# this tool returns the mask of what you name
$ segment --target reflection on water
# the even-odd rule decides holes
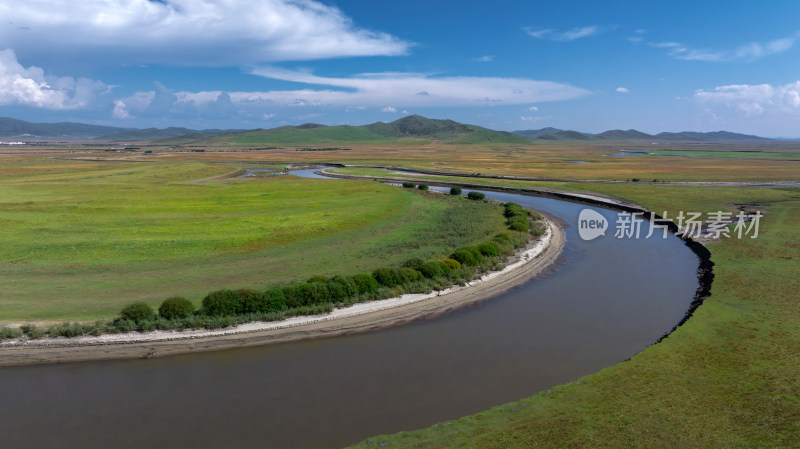
[[[623,361],[655,341],[681,319],[697,287],[695,256],[677,239],[621,240],[606,238],[582,242],[573,227],[583,205],[551,199],[485,191],[487,198],[515,202],[545,211],[567,223],[567,244],[561,260],[549,273],[486,302],[436,318],[371,333],[278,345],[154,359],[0,369],[0,396],[6,406],[0,408],[0,441],[3,447],[205,447],[332,448],[354,443],[371,435],[423,427],[517,399]],[[615,212],[594,208],[614,224]]]

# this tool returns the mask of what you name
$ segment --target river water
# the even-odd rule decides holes
[[[166,447],[221,448],[337,448],[374,435],[424,427],[518,399],[621,362],[655,342],[683,317],[697,287],[697,259],[675,236],[633,240],[612,238],[616,212],[591,207],[608,219],[613,231],[593,241],[581,241],[576,231],[578,213],[587,206],[560,200],[486,191],[487,198],[514,202],[544,211],[566,223],[567,243],[562,257],[548,273],[490,300],[438,317],[370,333],[269,346],[184,355],[160,359],[93,362],[0,369],[0,447],[119,448]]]

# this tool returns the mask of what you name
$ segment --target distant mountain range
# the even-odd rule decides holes
[[[86,124],[65,122],[61,123],[32,123],[16,119],[0,117],[0,138],[6,138],[23,140],[46,139],[50,140],[55,139],[73,140],[84,139],[89,139],[114,133],[119,133],[134,130],[130,128],[125,128],[90,125]]]
[[[570,130],[563,130],[550,127],[536,130],[519,130],[512,133],[533,140],[572,141],[619,141],[636,140],[659,141],[695,141],[699,142],[712,141],[767,141],[772,139],[756,136],[723,131],[709,132],[690,132],[686,131],[676,133],[664,132],[652,135],[635,130],[611,130],[596,134],[583,133]]]
[[[379,122],[358,126],[342,125],[332,126],[310,123],[297,126],[286,126],[270,129],[240,130],[221,130],[217,129],[197,130],[182,127],[135,129],[92,125],[77,123],[34,123],[8,118],[0,118],[0,138],[12,140],[91,140],[111,142],[139,142],[146,141],[162,144],[176,144],[193,143],[215,145],[237,144],[246,145],[311,145],[352,142],[376,142],[403,139],[433,141],[458,144],[482,144],[497,143],[522,144],[537,141],[755,141],[772,140],[767,138],[724,131],[702,133],[698,132],[662,133],[652,135],[634,130],[613,130],[592,134],[549,127],[535,130],[524,130],[512,132],[497,131],[474,125],[463,124],[450,120],[429,119],[418,115],[411,115],[389,123]]]

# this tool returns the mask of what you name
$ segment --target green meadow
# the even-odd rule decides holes
[[[241,167],[226,164],[97,162],[28,158],[5,158],[0,173],[0,221],[3,225],[4,243],[0,251],[0,323],[111,319],[125,304],[142,299],[154,306],[169,295],[184,295],[196,303],[209,291],[221,288],[262,288],[266,285],[304,279],[311,274],[351,274],[400,263],[412,257],[443,257],[457,247],[476,243],[505,228],[501,207],[435,194],[401,189],[370,181],[346,182],[297,178],[293,176],[232,177]]]

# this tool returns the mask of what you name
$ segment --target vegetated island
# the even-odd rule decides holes
[[[73,338],[57,337],[32,338],[30,330],[26,328],[25,335],[0,342],[0,366],[115,359],[148,358],[202,351],[227,349],[236,347],[253,346],[365,332],[398,325],[420,318],[434,316],[491,298],[533,278],[553,263],[561,253],[565,240],[565,235],[561,225],[550,219],[532,212],[539,230],[528,234],[528,242],[493,267],[499,270],[480,272],[469,281],[426,293],[412,293],[390,298],[357,303],[341,307],[299,308],[316,314],[295,316],[279,321],[253,321],[215,329],[156,330],[145,332],[135,331],[78,336]],[[519,227],[521,206],[511,203],[506,203],[506,214],[510,228]],[[404,265],[416,265],[418,270],[406,266],[397,270],[398,275],[404,267],[421,274],[438,263],[413,260]],[[180,301],[172,301],[169,297],[162,305],[179,306]],[[226,290],[209,293],[206,299],[218,297]],[[321,279],[310,278],[308,284],[320,283]],[[214,301],[204,301],[204,307],[213,307]],[[381,277],[378,268],[371,277]],[[123,311],[123,315],[132,311],[130,307]],[[382,284],[390,281],[382,279]],[[428,186],[420,185],[421,190]]]

